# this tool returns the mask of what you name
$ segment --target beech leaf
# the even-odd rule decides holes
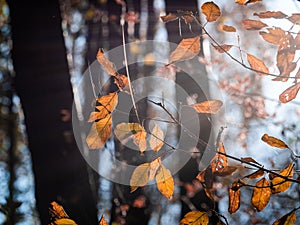
[[[221,13],[220,8],[213,2],[205,2],[201,7],[201,12],[206,16],[206,20],[209,22],[213,22],[217,20],[220,17]]]
[[[268,25],[260,21],[256,20],[245,19],[247,20],[243,20],[241,21],[244,28],[248,30],[259,30],[267,26]]]
[[[220,46],[214,45],[212,43],[212,45],[216,51],[217,50],[219,53],[223,53],[229,51],[231,49],[232,45],[225,45],[227,44],[221,45]]]
[[[256,165],[262,165],[259,163],[251,157],[244,157],[242,158],[241,159],[241,160],[246,162],[258,164]]]
[[[297,219],[296,214],[296,209],[293,209],[293,210],[282,217],[274,222],[273,225],[294,225],[294,221],[295,223]]]
[[[267,135],[269,134],[264,134],[261,139],[261,140],[265,142],[269,145],[273,147],[282,148],[289,148],[287,144],[281,140],[277,138]]]
[[[223,24],[222,29],[223,31],[228,32],[236,32],[236,28],[232,26],[224,25]]]
[[[163,20],[162,21],[166,23],[166,22],[170,22],[178,19],[178,16],[172,13],[170,13],[164,16],[159,17]]]
[[[235,0],[235,3],[242,4],[240,5],[245,5],[258,2],[263,0]]]
[[[285,90],[284,92],[280,94],[279,98],[280,102],[285,103],[289,102],[294,99],[295,99],[297,95],[300,88],[300,82],[299,82]]]
[[[285,181],[285,179],[277,176],[273,177],[271,177],[271,183],[272,187],[271,189],[273,194],[284,192],[290,188],[291,182],[289,181]],[[291,162],[286,168],[281,171],[280,170],[280,175],[281,175],[290,179],[294,178],[293,177],[293,165]]]
[[[291,14],[293,15],[287,18],[287,19],[293,23],[299,25],[300,25],[300,14],[298,13],[293,13],[295,14]]]
[[[271,196],[271,188],[270,188],[268,180],[264,178],[260,179],[255,185],[257,187],[254,187],[251,201],[253,206],[259,211],[263,210],[265,208],[269,201]]]
[[[223,169],[227,167],[228,165],[227,157],[225,155],[217,153],[212,160],[210,164],[211,168],[212,168],[212,172],[215,173],[215,172]],[[218,152],[225,153],[226,155],[226,153],[222,140],[220,139],[218,150]]]
[[[266,11],[264,12],[255,13],[252,15],[257,16],[260,18],[264,18],[263,19],[267,18],[271,18],[280,19],[285,18],[288,16],[280,11]]]
[[[264,32],[260,31],[259,33],[263,38],[266,41],[273,44],[278,45],[282,42],[282,40],[286,38],[285,30],[284,32],[281,28],[276,27],[274,28],[267,28],[267,31],[269,32]]]
[[[219,100],[209,100],[211,101],[206,101],[198,103],[192,105],[196,110],[199,113],[206,113],[215,114],[219,111],[223,104],[223,102]]]
[[[231,188],[229,190],[229,202],[228,211],[230,214],[234,213],[239,209],[240,205],[240,189],[234,190]]]
[[[162,130],[161,129],[158,124],[157,125],[156,123],[151,132],[150,140],[149,141],[150,147],[153,151],[158,152],[160,150],[164,143],[163,142],[164,138],[164,134]]]
[[[254,179],[262,177],[264,174],[264,170],[260,169],[246,176],[245,177],[245,178]]]
[[[158,189],[163,195],[169,199],[173,195],[174,191],[174,181],[171,172],[167,168],[162,165],[161,165],[156,175],[156,181]]]
[[[206,212],[192,211],[193,212],[188,212],[180,222],[180,225],[208,225],[209,223],[209,218]]]
[[[117,71],[114,64],[106,58],[106,57],[104,53],[103,49],[99,49],[96,57],[98,61],[106,71],[109,74],[113,76],[117,75]]]
[[[142,187],[146,185],[148,183],[149,179],[150,163],[144,163],[135,168],[135,169],[131,177],[130,182],[131,192],[134,192],[138,187]]]
[[[250,54],[247,54],[247,59],[252,69],[260,75],[263,76],[267,75],[268,74],[263,74],[265,73],[269,73],[269,69],[266,66],[263,61]],[[264,73],[257,72],[259,71],[264,72]]]

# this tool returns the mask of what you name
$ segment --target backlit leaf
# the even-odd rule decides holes
[[[131,177],[130,182],[131,192],[134,192],[138,187],[142,187],[146,185],[148,183],[149,179],[150,163],[144,163],[135,168],[135,169]]]
[[[271,189],[273,194],[284,192],[290,188],[291,182],[289,181],[285,181],[285,179],[277,176],[273,177],[272,176],[271,183],[272,187]],[[289,164],[286,168],[281,171],[280,170],[280,175],[281,175],[288,178],[292,179],[293,177],[293,164]]]
[[[158,124],[157,125],[156,123],[151,132],[150,141],[149,139],[150,148],[154,151],[156,152],[160,150],[164,143],[163,142],[164,138],[164,134],[162,130],[161,129]]]
[[[240,189],[234,190],[231,188],[229,190],[229,202],[228,211],[230,214],[234,213],[239,209],[240,205]]]
[[[260,179],[255,185],[257,187],[254,187],[251,201],[253,206],[259,211],[263,210],[265,208],[269,201],[271,196],[271,188],[270,188],[268,180],[264,178]]]
[[[288,16],[280,11],[266,11],[264,12],[255,13],[252,15],[257,16],[260,18],[271,18],[280,19],[285,18]]]
[[[186,214],[185,214],[184,218],[180,221],[180,225],[208,225],[209,223],[209,218],[206,212],[193,211]]]
[[[298,92],[300,88],[300,82],[299,82],[285,90],[284,92],[280,94],[279,98],[280,102],[285,103],[286,103],[296,98]]]
[[[247,20],[243,20],[241,21],[244,28],[248,30],[259,30],[267,26],[268,25],[260,21],[256,20],[245,19]]]
[[[245,178],[254,179],[262,177],[264,174],[264,170],[260,169],[246,176],[245,177]]]
[[[159,156],[157,159],[153,160],[150,164],[149,174],[148,181],[152,181],[155,177],[155,176],[157,173],[157,171],[161,165],[161,159]]]
[[[107,221],[105,220],[104,215],[102,215],[100,220],[99,225],[109,225]]]
[[[269,134],[264,134],[261,139],[261,140],[265,142],[269,145],[273,147],[282,148],[289,148],[287,144],[281,140],[277,138],[267,135]]]
[[[172,13],[170,13],[164,16],[159,17],[163,20],[162,21],[166,23],[167,22],[173,21],[178,19],[178,16]]]
[[[263,38],[266,41],[273,44],[278,45],[282,42],[282,40],[286,38],[285,30],[284,32],[281,28],[276,27],[274,28],[267,28],[268,32],[259,32],[259,33]]]
[[[158,189],[163,195],[169,199],[173,195],[174,191],[174,181],[171,172],[167,168],[162,165],[161,165],[156,175],[156,181]]]
[[[110,137],[112,130],[112,119],[110,115],[108,115],[108,116],[98,121],[93,123],[91,127],[88,135],[86,139],[86,142],[89,148],[92,149],[96,149],[103,148],[106,142]]]
[[[250,54],[247,54],[247,59],[252,69],[256,71],[258,71],[265,72],[263,73],[257,72],[259,75],[265,76],[267,74],[264,74],[264,73],[269,73],[269,69],[266,66],[263,61]]]
[[[217,20],[220,17],[221,13],[221,12],[218,6],[213,2],[208,2],[204,3],[201,7],[201,12],[206,16],[206,20],[209,22],[213,22]]]
[[[258,2],[263,0],[235,0],[235,3],[242,4],[240,5],[245,5]]]
[[[225,155],[217,153],[212,160],[210,164],[211,168],[212,168],[212,172],[215,173],[215,172],[223,169],[228,166],[228,164],[227,157]],[[219,145],[218,152],[225,153],[226,155],[226,153],[222,140],[220,140]]]
[[[297,219],[296,216],[296,209],[293,209],[293,210],[279,219],[274,222],[273,225],[294,225],[294,221],[295,223]]]
[[[98,61],[106,71],[109,74],[113,76],[117,75],[117,72],[115,66],[112,62],[108,60],[104,54],[103,49],[99,49],[96,57]]]
[[[299,13],[296,13],[292,14],[292,16],[288,17],[288,20],[295,24],[296,24],[300,25],[300,14]]]
[[[186,38],[181,41],[175,50],[171,53],[169,61],[172,63],[189,59],[193,58],[199,53],[200,49],[200,38],[201,37],[197,36],[193,38]]]
[[[198,103],[192,105],[196,110],[199,113],[206,113],[215,114],[219,111],[223,104],[222,101],[218,100],[209,100],[211,101],[206,101]]]
[[[232,45],[227,45],[225,44],[220,46],[214,45],[212,43],[212,45],[216,51],[217,50],[219,53],[223,53],[229,51],[231,49]]]
[[[236,32],[236,28],[232,26],[224,25],[223,24],[222,29],[223,31],[228,32]]]
[[[57,202],[54,201],[50,203],[49,213],[50,217],[50,225],[77,225],[73,220],[69,218],[69,217],[64,210],[62,206],[57,203]]]

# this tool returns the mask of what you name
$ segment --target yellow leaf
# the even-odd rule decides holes
[[[288,16],[280,11],[266,11],[264,12],[255,13],[252,15],[257,16],[260,18],[271,18],[280,19],[285,18]]]
[[[300,82],[299,82],[285,90],[284,92],[280,94],[279,98],[280,102],[285,103],[286,103],[296,98],[297,95],[300,88]]]
[[[54,201],[50,203],[49,212],[51,222],[50,225],[76,225],[76,223],[72,220],[69,217],[64,210],[62,206],[57,203],[57,202]]]
[[[290,188],[291,182],[289,181],[285,181],[285,179],[277,176],[273,177],[272,175],[271,180],[271,184],[272,188],[271,189],[273,194],[284,192]],[[293,164],[291,163],[284,169],[280,172],[280,176],[281,175],[290,179],[294,178],[293,177]]]
[[[109,139],[112,131],[112,119],[110,115],[109,115],[106,117],[105,118],[93,123],[91,127],[88,135],[86,139],[87,144],[90,149],[98,149],[103,147],[108,139]]]
[[[241,21],[244,28],[248,30],[259,30],[267,26],[268,25],[260,21],[256,20],[245,19],[247,20],[243,20]]]
[[[97,104],[96,107],[97,111],[91,113],[89,118],[88,121],[89,122],[93,122],[97,120],[100,120],[106,117],[114,111],[118,102],[118,96],[117,92],[114,92],[107,95],[101,97],[97,99],[98,106]]]
[[[131,192],[134,192],[138,187],[142,187],[146,185],[148,183],[149,179],[150,163],[144,163],[135,168],[135,169],[131,177],[130,182]]]
[[[251,201],[253,206],[259,211],[263,210],[265,208],[269,201],[271,196],[271,188],[270,188],[268,180],[264,178],[261,179],[261,180],[257,182],[255,186],[257,186],[253,189],[253,193]]]
[[[53,222],[50,223],[50,225],[77,225],[73,220],[65,218],[61,219],[58,219]]]
[[[175,50],[171,53],[169,61],[172,63],[189,59],[193,58],[199,53],[200,49],[200,38],[201,37],[197,36],[193,38],[186,38],[181,41]]]
[[[158,189],[163,195],[169,199],[173,194],[174,192],[174,183],[173,178],[171,172],[167,168],[162,165],[161,166],[156,175],[156,181]]]
[[[221,13],[220,8],[213,2],[205,2],[201,7],[201,12],[206,16],[206,20],[209,22],[213,22],[217,20],[220,17]]]
[[[112,62],[108,60],[104,54],[103,49],[99,49],[96,57],[98,61],[106,71],[109,74],[113,76],[117,75],[117,72],[115,66]]]
[[[236,28],[232,26],[224,25],[223,24],[222,29],[223,31],[228,32],[236,32]]]
[[[159,125],[155,124],[155,125],[152,130],[149,142],[150,146],[153,151],[158,152],[160,150],[164,143],[163,142],[164,138],[164,134]]]
[[[231,188],[229,190],[229,204],[228,211],[230,214],[234,213],[239,209],[240,205],[240,189],[234,190]]]
[[[296,216],[296,209],[293,209],[293,210],[279,219],[272,224],[275,225],[294,225],[294,221],[295,223],[297,219]]]
[[[180,225],[208,225],[209,223],[209,218],[206,212],[193,211],[188,213],[184,216],[184,218],[180,221]]]
[[[247,59],[252,69],[260,75],[264,76],[268,74],[263,74],[265,73],[269,73],[269,70],[266,66],[263,61],[250,54],[247,54]],[[257,71],[265,72],[263,73],[261,73]]]
[[[104,215],[102,215],[100,220],[99,225],[108,225],[108,222],[105,220]]]
[[[157,172],[157,171],[161,165],[161,159],[159,156],[158,158],[154,160],[150,163],[149,174],[148,181],[149,181],[153,180]]]
[[[261,139],[261,140],[265,142],[269,145],[273,147],[282,148],[289,148],[287,144],[281,140],[277,138],[267,135],[269,134],[264,134]]]
[[[218,100],[209,100],[211,101],[206,101],[198,103],[192,105],[196,110],[199,113],[206,113],[215,114],[219,111],[223,104],[222,101]]]

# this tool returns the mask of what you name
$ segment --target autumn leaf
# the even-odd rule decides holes
[[[209,218],[206,212],[193,211],[186,214],[185,214],[184,218],[180,221],[180,225],[208,225],[209,223]]]
[[[253,163],[257,164],[258,165],[262,165],[259,163],[251,157],[242,157],[241,160],[246,162]]]
[[[158,124],[157,125],[156,123],[151,132],[150,140],[149,141],[150,147],[153,151],[158,152],[160,150],[164,143],[163,144],[164,138],[164,134],[162,130],[161,129]]]
[[[287,18],[287,19],[293,23],[299,25],[300,25],[300,14],[298,13],[293,13],[295,14],[291,14],[293,15]]]
[[[272,185],[271,191],[272,189],[272,194],[274,194],[284,192],[290,188],[291,182],[289,181],[285,181],[285,179],[277,176],[273,177],[272,176],[271,183],[271,187]],[[291,162],[286,168],[281,171],[280,170],[280,175],[281,175],[290,179],[294,178],[293,177],[293,165]]]
[[[145,151],[147,147],[146,138],[147,133],[146,132],[145,130],[140,124],[136,123],[119,123],[115,128],[114,132],[117,138],[122,142],[127,137],[132,137],[133,141],[133,142],[139,149],[141,153]]]
[[[119,74],[115,76],[114,77],[114,83],[116,84],[120,91],[123,91],[127,86],[128,88],[129,82],[127,76],[123,75],[119,75]]]
[[[267,135],[269,134],[264,134],[261,139],[261,140],[265,142],[269,145],[273,147],[282,148],[289,148],[287,144],[281,140],[277,138]]]
[[[106,142],[110,137],[112,130],[112,119],[110,115],[108,115],[108,116],[98,121],[93,123],[91,127],[88,135],[86,139],[86,142],[89,148],[92,149],[96,149],[103,148]]]
[[[178,16],[172,13],[170,13],[164,16],[159,17],[163,20],[162,21],[166,23],[166,22],[170,22],[178,19]]]
[[[221,45],[220,46],[214,45],[212,43],[213,48],[219,52],[219,53],[223,53],[229,51],[231,49],[232,45],[225,45],[227,44]]]
[[[292,71],[296,68],[297,64],[296,62],[293,62],[295,55],[295,51],[292,51],[292,49],[287,49],[288,47],[289,46],[285,44],[288,43],[290,43],[289,39],[282,39],[287,42],[282,42],[280,45],[279,49],[283,48],[282,50],[278,50],[277,57],[277,66],[280,72],[280,75],[285,77],[277,77],[274,79],[272,80],[279,81],[284,81],[284,82],[288,80],[288,77]],[[284,45],[285,45],[287,46],[283,46]]]
[[[267,26],[268,25],[260,21],[256,20],[245,19],[247,20],[243,20],[241,21],[244,28],[248,30],[259,30]]]
[[[213,2],[205,2],[201,7],[201,12],[206,16],[206,20],[209,22],[213,22],[217,20],[220,17],[221,13],[220,8]]]
[[[103,49],[99,49],[96,57],[98,61],[106,71],[109,74],[113,76],[117,75],[117,71],[114,64],[110,61],[108,60],[104,54],[104,53]]]
[[[222,29],[223,31],[228,32],[236,32],[236,28],[232,26],[224,25],[223,24]]]
[[[279,98],[280,102],[285,103],[289,102],[294,99],[295,99],[297,95],[300,88],[300,82],[299,82],[285,90],[284,92],[279,95]]]
[[[170,64],[176,62],[185,60],[193,58],[199,53],[200,49],[200,38],[201,37],[197,36],[193,38],[186,38],[181,41],[175,50],[171,53],[169,61],[170,61]]]
[[[280,19],[285,18],[288,16],[280,11],[266,11],[264,12],[255,13],[252,15],[257,16],[260,18],[266,19],[267,18],[271,18]]]
[[[99,225],[109,225],[107,221],[105,220],[104,215],[102,215],[100,220]]]
[[[228,166],[227,157],[226,155],[221,154],[217,153],[212,160],[210,164],[211,168],[212,168],[212,172],[215,173],[217,171],[221,170],[226,167]],[[218,152],[226,154],[226,152],[222,140],[220,140],[219,143]]]
[[[253,194],[251,200],[253,206],[259,211],[263,210],[265,208],[269,201],[271,196],[271,188],[270,188],[268,180],[264,178],[260,179],[255,185],[257,187],[254,187],[253,192]]]
[[[57,203],[57,202],[54,201],[50,203],[49,212],[51,223],[51,224],[64,225],[76,225],[76,223],[71,219],[69,217],[65,211],[64,210],[62,206]]]
[[[260,169],[246,176],[245,177],[245,178],[254,179],[262,177],[264,174],[264,170]]]
[[[159,156],[158,158],[152,161],[149,166],[150,166],[149,170],[148,181],[152,181],[154,179],[156,174],[157,174],[157,171],[161,165],[161,159]]]
[[[263,74],[266,73],[269,73],[269,69],[266,66],[263,61],[250,54],[247,54],[247,59],[252,69],[260,75],[263,76],[267,75],[265,74]],[[261,73],[257,71],[265,72]]]
[[[88,121],[89,122],[93,122],[97,120],[100,120],[106,117],[112,113],[116,107],[116,106],[118,102],[118,96],[117,92],[114,92],[107,95],[97,98],[97,103],[96,107],[97,111],[91,113],[89,118]]]
[[[285,31],[284,31],[280,28],[276,27],[274,28],[267,28],[267,32],[260,31],[259,33],[263,38],[264,40],[268,42],[276,45],[280,45],[280,44],[286,37]]]
[[[213,175],[221,177],[232,175],[237,169],[237,167],[235,166],[226,166],[226,167],[219,169],[213,173],[215,174]]]
[[[274,222],[273,225],[294,225],[294,221],[295,223],[297,219],[296,214],[296,209],[293,209],[293,210],[282,217]]]
[[[218,100],[209,100],[211,101],[206,101],[198,103],[192,105],[196,110],[199,113],[206,113],[215,114],[219,111],[223,104],[222,101]]]
[[[240,5],[245,5],[258,2],[263,0],[235,0],[235,3],[242,4]]]
[[[186,24],[189,24],[193,22],[194,20],[193,12],[191,11],[189,11],[177,10],[177,14],[180,18],[184,20]]]
[[[239,209],[240,205],[240,189],[234,190],[231,188],[229,190],[228,196],[229,194],[229,202],[228,211],[230,214],[234,213]]]
[[[200,181],[204,188],[209,189],[211,189],[213,186],[213,175],[211,166],[208,166],[207,168],[198,173],[197,177],[195,178],[198,179]]]
[[[131,192],[134,192],[138,187],[142,187],[146,185],[147,184],[149,180],[150,164],[151,163],[144,163],[135,168],[135,169],[131,177],[130,182]]]
[[[169,199],[173,195],[174,191],[174,181],[171,172],[167,168],[162,165],[161,165],[156,175],[156,181],[158,189],[163,195]]]

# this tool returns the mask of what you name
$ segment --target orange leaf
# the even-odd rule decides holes
[[[295,14],[291,14],[293,15],[287,18],[287,19],[293,23],[299,25],[300,25],[300,14],[298,13],[293,13]]]
[[[212,43],[212,45],[216,51],[217,50],[219,53],[223,53],[229,51],[231,49],[232,45],[227,45],[225,44],[220,46],[214,45]]]
[[[280,148],[289,148],[287,144],[281,140],[277,138],[267,135],[269,134],[264,134],[261,139],[263,141],[270,145],[270,146]]]
[[[196,178],[197,179],[198,179],[205,188],[210,189],[213,187],[213,175],[211,166],[208,166],[207,168],[200,172],[199,173]]]
[[[224,25],[223,24],[222,29],[223,31],[228,32],[236,32],[236,28],[232,26]]]
[[[228,166],[227,157],[224,155],[217,153],[212,160],[210,164],[211,168],[212,168],[212,172],[215,173],[215,172],[223,169]],[[225,153],[226,155],[226,153],[222,140],[220,139],[219,145],[218,152]]]
[[[155,125],[152,130],[149,142],[150,146],[150,147],[153,151],[158,152],[160,150],[164,143],[163,142],[164,138],[164,134],[160,127],[156,124]]]
[[[229,204],[228,211],[230,214],[234,213],[239,209],[240,205],[240,189],[237,190],[229,189]]]
[[[286,38],[285,30],[284,32],[281,28],[276,27],[274,28],[267,28],[268,32],[269,33],[260,31],[259,33],[263,38],[266,41],[273,44],[278,45],[282,42],[282,40]]]
[[[271,18],[280,19],[285,18],[288,16],[280,11],[266,11],[264,12],[255,13],[252,15],[257,16],[260,18]]]
[[[108,139],[109,139],[112,131],[112,119],[110,115],[108,115],[108,116],[98,121],[93,123],[91,127],[88,135],[86,139],[86,142],[89,148],[92,149],[96,149],[103,148],[103,147]]]
[[[107,221],[105,220],[104,215],[104,213],[101,217],[99,224],[102,225],[109,225]]]
[[[166,23],[166,22],[170,22],[178,19],[178,16],[172,13],[170,13],[164,16],[159,17],[163,20],[162,21]]]
[[[181,41],[175,50],[171,53],[169,61],[172,63],[189,59],[193,58],[199,53],[200,49],[200,38],[201,37],[197,36],[193,38],[186,38]]]
[[[296,210],[298,209],[293,209],[293,210],[279,219],[274,222],[273,225],[294,225],[294,221],[295,223],[297,219],[296,214]]]
[[[235,0],[235,3],[242,4],[240,5],[245,5],[258,2],[263,0]]]
[[[116,75],[114,78],[114,82],[118,87],[120,91],[123,91],[127,86],[128,88],[129,82],[127,76],[123,75]]]
[[[50,215],[51,224],[64,224],[73,225],[77,225],[73,220],[69,218],[69,217],[64,210],[62,206],[57,203],[57,202],[54,201],[50,203],[49,213]]]
[[[289,76],[292,71],[296,68],[297,64],[296,62],[293,62],[295,54],[295,52],[293,51],[289,51],[292,49],[288,49],[284,48],[284,49],[278,51],[277,56],[277,66],[280,72],[280,75],[283,76]],[[272,80],[280,81],[284,81],[284,82],[288,80],[288,78],[284,78],[278,77]],[[289,42],[289,40],[287,39],[282,39],[285,40]],[[285,45],[284,41],[282,44],[284,43]],[[284,47],[281,45],[280,45],[280,46]]]
[[[279,98],[280,102],[285,103],[286,103],[296,98],[298,92],[300,88],[300,82],[299,82],[285,90],[284,92],[280,94]]]
[[[218,100],[209,100],[211,101],[206,101],[198,103],[192,105],[196,110],[199,113],[206,113],[215,114],[219,111],[223,104],[222,101]]]
[[[248,30],[259,30],[267,26],[268,25],[262,22],[257,20],[253,20],[247,19],[248,20],[243,20],[241,21],[244,28]]]
[[[180,225],[208,225],[209,223],[209,218],[206,212],[192,211],[193,212],[188,212],[180,222]]]
[[[269,187],[269,183],[267,179],[263,178],[261,180],[257,182],[253,190],[253,193],[251,201],[253,206],[259,211],[263,210],[265,208],[269,201],[271,196],[271,188]]]
[[[267,74],[263,74],[265,73],[269,73],[269,69],[266,66],[263,61],[250,54],[247,54],[247,59],[252,69],[260,75],[264,76]],[[264,72],[264,73],[257,72],[259,71]]]
[[[208,2],[204,3],[201,7],[201,12],[206,16],[206,20],[209,22],[213,22],[217,20],[220,17],[221,13],[221,12],[218,6],[213,2]]]
[[[272,188],[271,189],[273,194],[284,192],[290,188],[291,182],[289,181],[285,181],[285,179],[277,176],[269,178],[271,179]],[[280,175],[281,175],[290,179],[294,178],[293,177],[293,165],[291,162],[286,168],[281,171],[280,170]]]
[[[106,71],[109,74],[113,76],[117,75],[117,72],[115,66],[112,62],[108,60],[104,54],[103,49],[99,49],[96,57],[98,61]]]
[[[254,179],[262,177],[264,174],[264,170],[260,169],[246,176],[245,177],[245,178]]]
[[[153,160],[150,164],[149,172],[149,176],[148,181],[152,181],[154,178],[157,172],[157,171],[161,165],[161,159],[159,156],[157,159]]]
[[[243,157],[245,158],[241,158],[241,160],[247,162],[254,163],[258,165],[262,165],[261,164],[257,162],[257,161],[250,157]]]
[[[162,165],[161,166],[156,175],[156,181],[158,189],[163,195],[169,199],[173,195],[174,191],[174,181],[171,172],[167,168]]]
[[[214,175],[217,176],[222,177],[232,175],[237,169],[237,167],[235,166],[227,166],[225,167],[220,169],[214,172]]]

